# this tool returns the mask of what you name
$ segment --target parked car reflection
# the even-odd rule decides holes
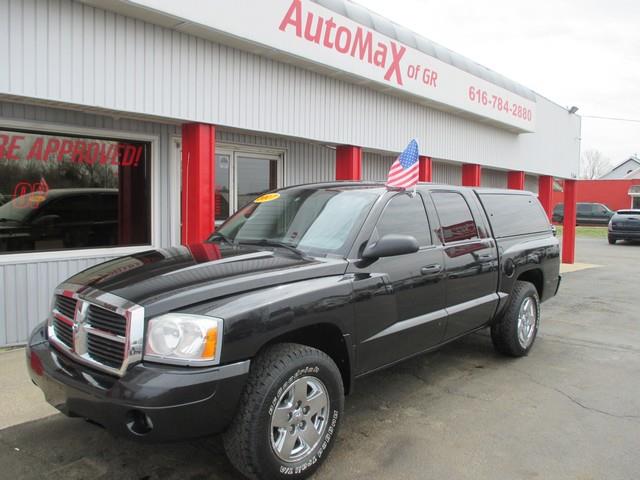
[[[84,189],[53,189],[46,192],[34,192],[18,197],[0,206],[0,252],[7,252],[107,246],[118,245],[118,189],[82,188]]]

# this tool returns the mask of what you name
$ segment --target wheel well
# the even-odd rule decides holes
[[[350,363],[347,344],[340,329],[334,325],[326,323],[306,327],[292,331],[270,340],[263,348],[273,344],[289,342],[305,345],[315,348],[329,355],[339,368],[343,382],[345,394],[350,393],[351,382]]]
[[[516,280],[525,281],[533,284],[537,291],[539,298],[542,299],[543,293],[543,288],[544,284],[542,271],[539,269],[534,269],[522,273]]]

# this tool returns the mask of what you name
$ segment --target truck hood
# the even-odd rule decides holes
[[[318,277],[344,274],[347,264],[346,260],[314,257],[302,257],[285,249],[242,245],[235,246],[213,243],[201,243],[192,245],[153,250],[122,257],[94,266],[70,278],[67,282],[84,287],[79,292],[93,288],[113,294],[145,307],[148,316],[155,315],[221,297],[256,289]]]

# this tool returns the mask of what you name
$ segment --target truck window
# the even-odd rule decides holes
[[[592,211],[592,205],[590,204],[579,204],[581,203],[577,204],[577,213],[583,215],[591,215]]]
[[[476,224],[468,204],[462,195],[456,192],[433,192],[432,196],[440,221],[439,237],[443,243],[448,243],[479,238]]]
[[[392,198],[386,206],[376,226],[377,233],[379,237],[388,234],[399,234],[410,235],[416,238],[420,246],[427,246],[432,244],[431,240],[428,221],[422,200],[418,193],[413,198],[406,194],[401,194]]]
[[[547,216],[539,202],[534,196],[513,194],[480,194],[479,196],[491,223],[495,237],[497,238],[548,231],[551,229]]]

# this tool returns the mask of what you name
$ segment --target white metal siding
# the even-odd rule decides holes
[[[461,185],[462,181],[462,167],[459,165],[448,163],[440,162],[433,160],[433,182],[435,183],[453,185]]]
[[[316,143],[302,142],[289,139],[270,136],[248,134],[217,130],[216,135],[216,141],[224,143],[281,149],[285,152],[284,173],[284,186],[306,183],[335,180],[335,149]]]
[[[193,121],[337,144],[352,144],[379,151],[400,152],[410,138],[418,138],[423,154],[439,158],[508,169],[517,164],[521,170],[567,177],[578,171],[580,118],[541,97],[537,96],[537,133],[522,135],[417,104],[407,100],[165,28],[122,16],[70,0],[0,0],[0,72],[0,95],[26,97],[98,108]]]
[[[390,167],[395,160],[396,156],[387,156],[369,152],[363,152],[362,159],[362,179],[366,181],[386,181]]]
[[[481,174],[481,187],[498,188],[507,188],[508,181],[507,176],[507,172],[489,169],[482,169]]]
[[[83,251],[78,251],[77,258],[58,260],[51,259],[44,261],[36,259],[17,264],[5,264],[0,254],[0,346],[25,342],[28,334],[35,325],[45,319],[53,290],[61,282],[70,276],[86,268],[114,257],[110,256],[87,258]],[[154,196],[155,202],[152,208],[158,208],[162,212],[170,212],[172,203],[179,202],[179,192],[174,192],[169,183],[174,174],[170,153],[172,148],[171,137],[179,133],[179,128],[173,125],[159,124],[95,115],[72,111],[0,102],[0,126],[3,119],[19,120],[31,122],[34,129],[38,129],[38,122],[54,123],[62,125],[95,128],[152,134],[160,136],[158,162],[151,169],[160,169],[160,182],[159,189]],[[170,246],[173,230],[178,226],[165,216],[160,224],[158,244],[162,246]]]

